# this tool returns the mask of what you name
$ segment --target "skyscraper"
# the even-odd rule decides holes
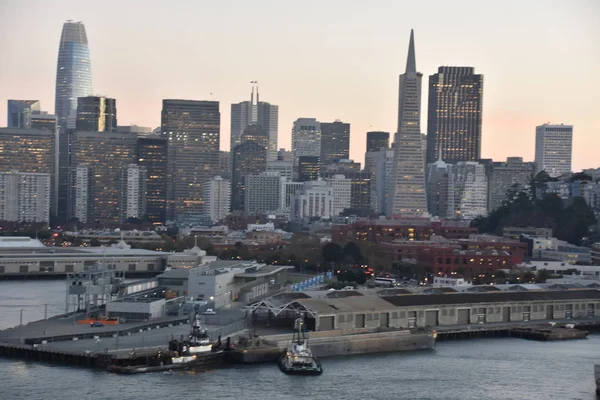
[[[86,96],[77,99],[77,108],[76,131],[117,132],[117,112],[115,99],[101,96]]]
[[[51,183],[50,194],[50,203],[53,208],[55,204],[55,150],[56,136],[54,131],[46,130],[26,129],[0,128],[0,172],[7,172],[17,169],[22,173],[34,173],[49,174]]]
[[[268,136],[268,160],[273,160],[277,159],[278,123],[278,106],[265,102],[259,101],[259,94],[256,82],[252,82],[253,84],[250,101],[246,101],[231,105],[231,130],[230,149],[233,150],[235,146],[241,143],[241,137],[245,129],[250,125],[260,125]]]
[[[58,152],[59,150],[58,175],[58,215],[59,221],[66,221],[67,209],[67,197],[69,190],[69,138],[68,129],[74,129],[76,124],[77,98],[92,95],[92,86],[91,63],[87,37],[84,25],[80,22],[68,21],[64,23],[60,41],[57,65],[55,101],[55,113],[59,130],[60,130]]]
[[[219,101],[172,100],[163,100],[162,119],[161,127],[163,136],[168,142],[167,187],[167,220],[174,220],[178,218],[198,218],[201,214],[204,201],[203,192],[204,183],[213,177],[219,165],[220,122]]]
[[[245,130],[241,138],[241,143],[234,147],[232,157],[232,186],[231,190],[232,194],[231,205],[231,210],[244,210],[245,204],[246,176],[253,174],[257,174],[266,171],[267,161],[267,155],[268,137],[261,127],[257,125],[250,125]]]
[[[428,210],[431,215],[443,218],[448,218],[449,201],[453,204],[454,198],[449,199],[449,196],[454,194],[453,188],[449,187],[453,174],[454,165],[446,163],[443,160],[439,159],[435,162],[428,165],[427,193],[428,199]],[[449,217],[454,218],[453,213]]]
[[[136,163],[137,153],[137,138],[135,134],[107,132],[75,132],[72,139],[71,172],[71,182],[78,180],[73,175],[81,174],[83,164],[87,164],[89,179],[89,187],[87,191],[90,204],[88,220],[96,220],[108,222],[119,222],[122,215],[120,198],[121,188],[120,180],[122,168],[127,165]],[[75,217],[77,208],[77,199],[72,190],[69,200],[69,218]]]
[[[299,118],[294,122],[292,130],[292,149],[294,164],[296,167],[298,164],[298,160],[300,156],[305,156],[320,157],[321,153],[321,131],[320,122],[313,118]]]
[[[487,177],[485,171],[485,166],[476,162],[458,162],[451,170],[451,177],[448,183],[449,192],[447,218],[453,218],[467,220],[471,220],[479,216],[483,216],[487,215]]]
[[[296,180],[300,182],[311,181],[319,179],[320,163],[320,158],[317,156],[299,156],[298,159],[298,164],[296,168],[297,174]]]
[[[536,127],[536,139],[535,156],[536,172],[545,171],[552,177],[556,177],[566,173],[571,172],[573,125],[555,125],[545,124]]]
[[[40,113],[40,102],[37,100],[8,100],[8,116],[7,127],[12,128],[31,129],[31,114]]]
[[[387,216],[391,217],[395,215],[406,216],[419,216],[427,211],[427,207],[425,187],[424,164],[421,139],[420,120],[421,84],[422,74],[417,72],[415,55],[414,34],[411,29],[409,48],[405,73],[400,75],[399,92],[398,126],[393,146],[394,154],[394,165],[392,169],[392,178],[391,183],[392,187],[391,200],[388,205]]]
[[[342,159],[349,159],[350,137],[350,124],[336,120],[335,122],[329,123],[321,122],[321,144],[320,159],[321,165],[326,166]]]
[[[368,152],[379,151],[382,147],[389,148],[389,136],[390,136],[389,132],[377,131],[367,132],[366,145],[366,151]]]
[[[429,76],[428,120],[427,133],[427,163],[435,163],[441,148],[441,158],[448,163],[455,163],[461,161],[475,161],[481,158],[482,97],[483,89],[483,75],[475,74],[473,67],[453,67],[443,66],[438,68],[438,73]]]
[[[141,136],[137,134],[137,163],[140,167],[144,167],[147,173],[146,184],[146,215],[151,222],[164,224],[166,220],[166,203],[167,181],[167,142],[165,138],[160,135],[154,134]]]
[[[120,205],[121,221],[125,221],[129,218],[133,218],[142,219],[146,212],[147,174],[146,168],[135,164],[129,164],[122,167],[120,181]]]

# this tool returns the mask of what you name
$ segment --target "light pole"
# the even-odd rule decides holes
[[[47,320],[47,308],[48,304],[46,302],[44,305],[44,315],[45,315],[44,319]]]
[[[20,324],[18,325],[22,326],[23,324],[23,311],[25,310],[21,309],[20,310]]]

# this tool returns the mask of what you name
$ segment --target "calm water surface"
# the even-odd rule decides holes
[[[593,335],[584,340],[565,342],[545,343],[506,338],[447,342],[439,342],[435,351],[347,357],[321,360],[325,371],[321,377],[295,377],[282,374],[275,365],[266,365],[224,369],[200,373],[185,372],[168,374],[163,373],[133,376],[114,375],[99,371],[4,359],[0,359],[0,400],[25,399],[228,399],[398,399],[474,399],[596,399],[592,365],[600,360],[600,336]],[[43,318],[43,303],[54,304],[59,311],[64,297],[64,282],[0,282],[0,327],[19,319],[17,307],[25,306],[32,312],[40,305]],[[49,293],[60,298],[50,300]]]

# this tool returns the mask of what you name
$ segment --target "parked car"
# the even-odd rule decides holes
[[[102,322],[98,321],[95,321],[89,324],[91,325],[89,326],[94,327],[104,327],[104,324]]]
[[[203,311],[203,315],[216,315],[216,312],[212,309],[207,309],[204,313]]]

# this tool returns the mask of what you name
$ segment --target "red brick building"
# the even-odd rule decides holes
[[[458,222],[450,221],[432,221],[428,218],[412,218],[408,219],[383,219],[360,221],[350,224],[332,225],[332,240],[337,242],[354,241],[389,242],[396,240],[421,241],[428,241],[434,236],[441,236],[451,239],[456,239],[467,238],[472,234],[478,232],[476,228],[470,227]]]

